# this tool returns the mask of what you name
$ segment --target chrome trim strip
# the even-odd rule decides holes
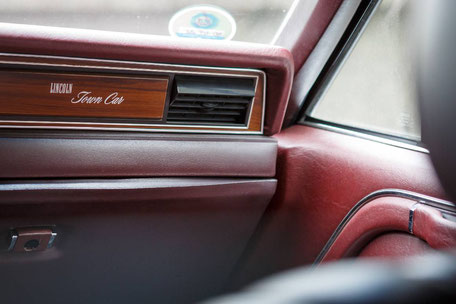
[[[372,135],[361,132],[333,126],[322,123],[319,123],[307,121],[303,121],[299,123],[299,124],[326,130],[338,133],[356,137],[388,145],[406,149],[429,154],[429,150],[423,147],[416,145],[410,144],[396,140],[385,138],[380,136]]]
[[[417,203],[433,207],[452,213],[456,213],[456,206],[454,203],[432,197],[409,191],[398,189],[383,189],[381,190],[375,191],[362,198],[347,214],[343,219],[329,239],[313,263],[314,266],[319,264],[327,253],[345,227],[357,212],[364,206],[371,201],[378,198],[387,196],[404,198],[417,201]]]
[[[11,231],[11,239],[10,244],[7,250],[9,252],[13,250],[17,241],[18,237],[18,236],[15,230]]]
[[[183,125],[169,124],[150,124],[128,123],[119,123],[105,122],[107,123],[99,122],[71,122],[59,121],[29,120],[25,121],[19,120],[0,120],[0,122],[19,123],[25,123],[29,124],[38,123],[65,124],[90,125],[104,125],[121,126],[119,125],[126,126],[135,126],[139,127],[144,126],[170,127],[183,127]],[[220,128],[224,129],[226,128],[243,130],[248,128],[245,127],[240,127],[232,126],[234,127],[227,126],[223,126],[193,125],[193,127],[204,128]]]
[[[15,125],[0,125],[0,129],[34,129],[57,130],[83,130],[106,131],[140,132],[159,133],[186,133],[209,134],[227,134],[238,135],[242,134],[255,135],[260,135],[264,134],[260,131],[232,131],[210,130],[212,129],[205,130],[193,129],[195,130],[175,129],[164,129],[142,128],[127,128],[117,127],[119,128],[109,127],[98,127],[62,126],[37,126]],[[5,122],[3,121],[0,120],[0,122]],[[120,126],[123,124],[118,124]]]
[[[126,178],[104,179],[83,179],[77,180],[65,179],[61,180],[57,179],[53,179],[42,181],[27,180],[15,182],[4,181],[0,183],[0,192],[8,192],[37,191],[56,191],[109,190],[116,191],[150,189],[160,189],[171,188],[176,189],[192,187],[200,187],[224,185],[249,184],[257,183],[267,181],[277,181],[273,178],[242,178],[234,177],[220,178],[190,177],[157,177],[151,178]],[[0,205],[9,203],[6,201],[0,201]]]
[[[234,130],[249,130],[254,103],[253,101],[250,106],[248,120],[246,126],[232,126],[202,125],[150,124],[120,123],[90,122],[54,121],[9,120],[0,120],[0,123],[17,123],[26,125],[0,125],[0,128],[58,129],[96,130],[156,132],[189,133],[207,133],[230,134],[263,134],[266,102],[266,74],[264,71],[257,69],[217,67],[165,64],[157,63],[149,63],[115,60],[100,60],[88,58],[77,58],[53,56],[41,56],[35,55],[0,53],[0,56],[10,56],[41,59],[39,58],[79,61],[86,61],[100,63],[107,63],[142,65],[151,66],[151,68],[116,67],[100,65],[99,66],[68,64],[59,64],[41,63],[21,61],[10,61],[0,60],[0,64],[27,66],[63,67],[96,70],[110,70],[119,72],[126,71],[185,74],[227,76],[232,77],[256,79],[255,84],[255,92],[257,88],[259,80],[259,76],[255,75],[233,74],[228,73],[216,72],[222,70],[228,71],[251,72],[263,74],[262,121],[260,131],[231,131]],[[178,67],[185,68],[191,68],[201,70],[205,69],[216,70],[215,72],[210,72],[180,71]],[[188,128],[193,130],[167,129],[154,129],[148,127],[163,127]],[[71,125],[66,127],[44,125],[46,124],[66,124]],[[119,126],[118,128],[104,127],[97,127],[97,125],[114,126]],[[123,128],[120,126],[138,126],[138,128]],[[161,70],[155,69],[158,67],[166,67],[171,69]],[[27,126],[26,124],[41,124],[38,126]],[[77,125],[91,125],[91,127],[81,127]],[[212,129],[231,129],[226,131],[214,130]],[[140,128],[143,126],[149,128]],[[208,129],[207,131],[200,129]]]
[[[51,237],[48,243],[47,247],[48,249],[52,247],[55,240],[57,236],[57,233],[53,230],[51,234]]]
[[[410,234],[413,234],[414,215],[414,213],[416,209],[421,203],[421,201],[416,203],[410,208],[409,213],[409,217],[408,230]]]

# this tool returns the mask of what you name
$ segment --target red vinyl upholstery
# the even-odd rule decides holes
[[[456,246],[456,223],[444,218],[439,210],[422,204],[416,205],[416,201],[402,198],[392,197],[383,197],[374,200],[368,203],[363,207],[352,217],[336,239],[325,256],[322,261],[325,262],[336,260],[340,260],[341,258],[357,256],[361,249],[368,250],[365,254],[372,255],[376,250],[380,256],[390,253],[391,255],[398,254],[405,252],[405,256],[417,253],[423,252],[423,243],[425,243],[427,248],[442,249],[449,249]],[[384,233],[398,232],[414,234],[416,240],[412,243],[408,242],[399,242],[396,238],[392,238],[390,243],[383,239],[381,245],[374,239]],[[409,227],[410,219],[410,210],[413,210],[413,224]],[[369,243],[374,240],[374,244]]]
[[[436,175],[428,154],[388,145],[356,137],[302,125],[297,125],[286,129],[276,135],[279,145],[277,169],[278,189],[266,212],[242,264],[237,279],[242,285],[265,275],[294,267],[313,263],[325,244],[344,217],[357,202],[367,195],[380,189],[393,188],[406,190],[445,199],[445,195]]]
[[[393,259],[397,258],[401,259],[406,257],[426,254],[432,251],[432,249],[427,243],[420,239],[406,233],[393,232],[389,233],[383,234],[375,238],[362,249],[358,255],[358,257],[366,258],[368,257]]]
[[[350,220],[340,234],[323,259],[323,262],[338,260],[344,257],[355,256],[360,249],[365,246],[376,237],[385,232],[398,231],[407,232],[409,221],[409,211],[415,203],[414,201],[399,198],[383,197],[370,202],[359,210]]]
[[[426,206],[419,206],[415,211],[415,217],[413,230],[415,235],[425,240],[431,247],[439,249],[452,248],[456,248],[456,222],[451,221],[443,217],[441,212]]]

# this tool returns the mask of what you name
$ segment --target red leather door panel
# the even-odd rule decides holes
[[[341,231],[337,230],[332,237],[317,261],[327,262],[341,259],[345,257],[356,257],[363,247],[369,247],[371,242],[377,237],[384,233],[393,232],[398,232],[407,233],[424,242],[428,248],[439,249],[450,249],[456,246],[456,223],[443,217],[442,212],[432,207],[411,199],[388,196],[384,196],[368,202],[357,211],[348,221]],[[405,252],[421,251],[421,246],[417,244],[418,248],[416,249],[409,244],[402,244],[393,239],[390,244],[385,244],[386,249],[379,249],[383,247],[379,245],[374,245],[380,252],[390,250],[400,252],[403,246]]]
[[[446,198],[427,154],[364,139],[303,125],[296,125],[283,131],[275,136],[279,144],[277,169],[278,189],[270,205],[246,255],[236,278],[238,284],[244,284],[264,275],[290,268],[313,263],[319,253],[343,218],[357,202],[367,195],[380,189],[393,188],[412,191],[439,198]]]
[[[370,257],[375,258],[384,258],[391,259],[396,258],[400,259],[411,256],[422,255],[432,252],[432,248],[424,241],[414,236],[405,233],[395,232],[391,232],[379,236],[374,239],[359,252],[358,257],[362,258],[366,258]]]

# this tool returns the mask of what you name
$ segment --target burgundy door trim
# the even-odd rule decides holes
[[[456,212],[456,206],[454,203],[413,192],[399,189],[383,189],[371,193],[363,198],[348,212],[336,229],[315,260],[314,265],[318,264],[324,260],[339,236],[350,221],[360,209],[372,201],[384,197],[395,197],[413,200],[417,203],[444,210],[450,212]],[[413,233],[413,217],[415,209],[410,209],[409,224],[408,228],[409,232]]]

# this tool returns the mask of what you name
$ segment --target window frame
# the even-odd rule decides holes
[[[338,132],[352,135],[386,143],[388,144],[428,153],[422,142],[398,136],[371,130],[349,126],[333,122],[312,117],[311,112],[327,91],[338,74],[339,70],[343,68],[343,65],[361,37],[369,22],[382,0],[363,0],[360,4],[343,34],[307,95],[304,99],[302,108],[298,116],[297,123],[327,129]]]

